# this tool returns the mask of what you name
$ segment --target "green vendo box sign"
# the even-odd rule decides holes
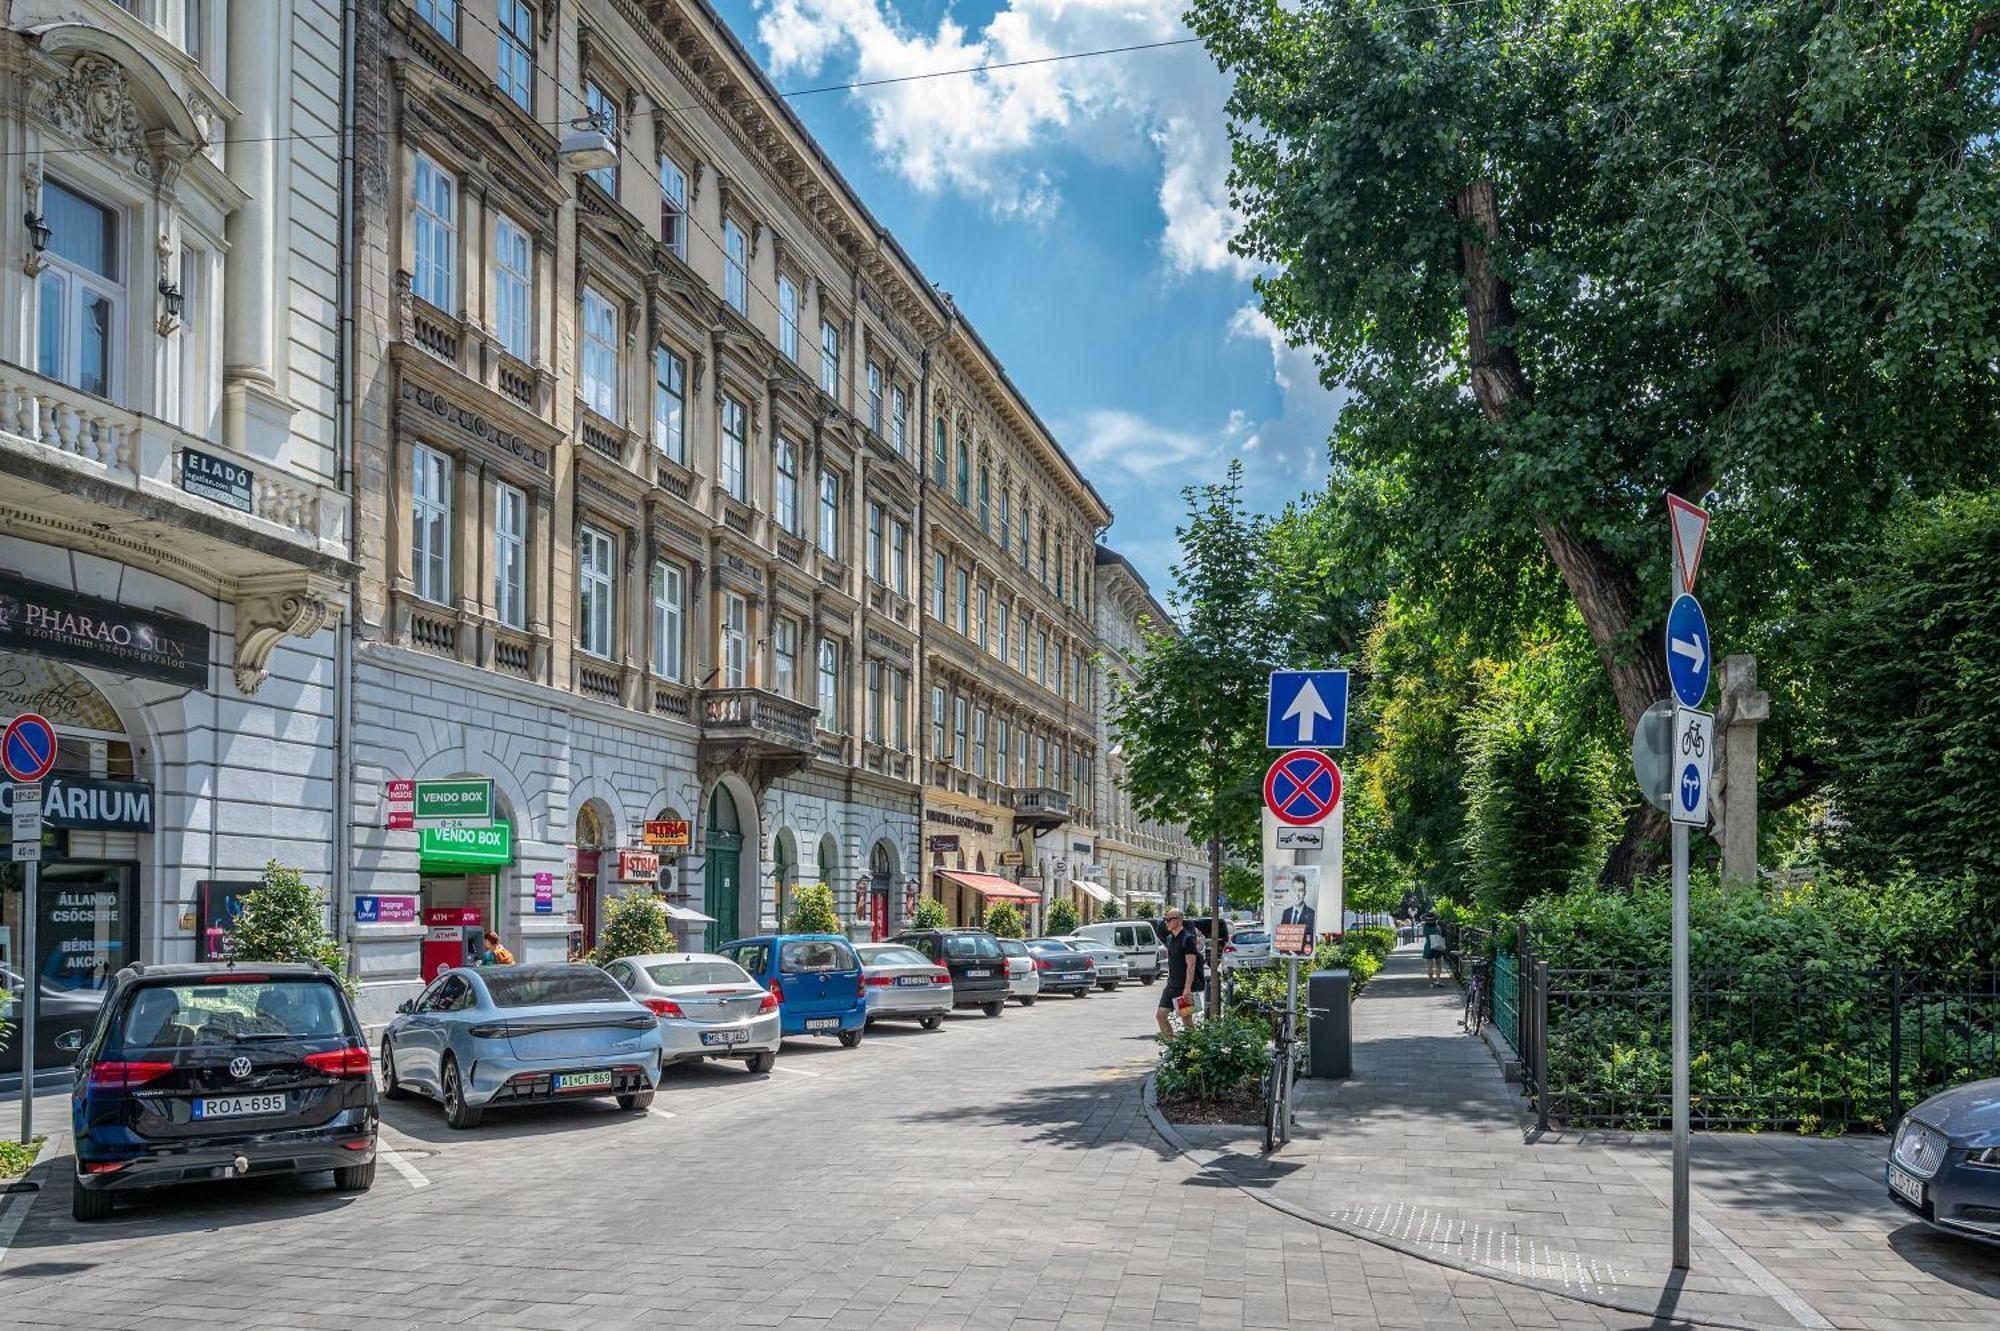
[[[420,872],[428,874],[488,873],[512,863],[514,857],[510,824],[502,820],[487,828],[447,829],[427,829],[419,832]]]
[[[489,779],[454,779],[415,782],[413,819],[416,829],[458,829],[490,827],[494,820],[494,783]]]

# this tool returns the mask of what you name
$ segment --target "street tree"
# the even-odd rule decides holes
[[[1278,641],[1266,560],[1265,522],[1246,512],[1241,493],[1241,465],[1232,464],[1224,482],[1187,489],[1188,517],[1177,530],[1181,551],[1168,601],[1177,625],[1148,633],[1129,680],[1116,689],[1112,702],[1112,731],[1126,752],[1127,787],[1136,811],[1150,819],[1183,827],[1210,851],[1210,902],[1223,902],[1222,873],[1228,850],[1254,854],[1260,844],[1261,775],[1268,758],[1262,726],[1267,683]],[[1211,1000],[1219,993],[1220,931],[1209,932]]]
[[[1046,927],[1051,936],[1066,936],[1074,932],[1081,924],[1079,912],[1074,904],[1065,898],[1059,898],[1051,904],[1047,913]]]
[[[785,926],[787,931],[793,933],[837,933],[842,932],[831,887],[824,883],[801,885],[794,893],[792,907]]]
[[[1645,707],[1670,693],[1658,644],[1668,576],[1662,493],[1704,500],[1719,514],[1702,589],[1719,640],[1776,653],[1813,580],[1835,574],[1899,502],[2000,475],[2000,146],[2000,19],[1987,0],[1750,0],[1726,6],[1691,0],[1632,5],[1566,0],[1411,6],[1392,0],[1194,0],[1189,20],[1233,82],[1233,202],[1246,221],[1233,246],[1268,269],[1257,283],[1266,315],[1351,395],[1334,434],[1334,473],[1368,496],[1408,578],[1480,598],[1479,583],[1545,565],[1580,613],[1628,734]],[[1661,825],[1636,799],[1606,876],[1628,877]],[[1780,748],[1774,769],[1804,774],[1779,715],[1766,733]]]
[[[351,990],[354,983],[346,977],[345,950],[329,928],[329,893],[306,882],[298,871],[273,859],[265,867],[258,886],[244,894],[242,912],[230,927],[226,952],[233,961],[317,962],[341,976]]]

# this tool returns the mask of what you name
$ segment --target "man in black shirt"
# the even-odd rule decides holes
[[[1181,910],[1173,907],[1166,913],[1165,922],[1168,933],[1166,980],[1156,1013],[1156,1019],[1162,1036],[1170,1037],[1173,1033],[1171,1017],[1178,1012],[1184,1023],[1192,1024],[1194,1017],[1192,997],[1199,989],[1201,938],[1195,930],[1188,928]]]

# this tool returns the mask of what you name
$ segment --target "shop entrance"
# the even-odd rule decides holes
[[[57,1050],[55,1040],[66,1032],[87,1030],[95,1022],[110,978],[137,955],[137,865],[117,862],[55,860],[41,864],[37,888],[36,958],[25,958],[21,951],[25,879],[23,867],[0,861],[0,980],[4,980],[6,1015],[18,1024],[29,976],[38,982],[37,1067],[51,1069],[67,1066],[73,1054]],[[0,1078],[18,1077],[22,1068],[19,1038],[9,1038],[0,1050]]]
[[[599,883],[602,847],[607,843],[604,828],[595,806],[587,803],[579,810],[576,823],[576,878],[575,889],[577,930],[571,939],[579,955],[586,955],[596,946],[598,931]]]
[[[734,801],[719,784],[711,796],[705,835],[704,888],[704,911],[713,918],[711,945],[739,937],[742,832]]]
[[[896,857],[893,847],[886,841],[878,841],[870,851],[868,886],[868,913],[871,941],[882,941],[888,936],[890,895],[897,874]]]

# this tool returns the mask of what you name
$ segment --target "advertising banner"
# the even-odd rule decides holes
[[[1341,932],[1343,920],[1338,886],[1315,865],[1265,865],[1264,923],[1271,936],[1273,955],[1310,955],[1318,935]]]
[[[36,582],[0,575],[0,649],[47,657],[197,689],[207,688],[210,662],[208,627],[181,617],[127,607],[119,603]]]

